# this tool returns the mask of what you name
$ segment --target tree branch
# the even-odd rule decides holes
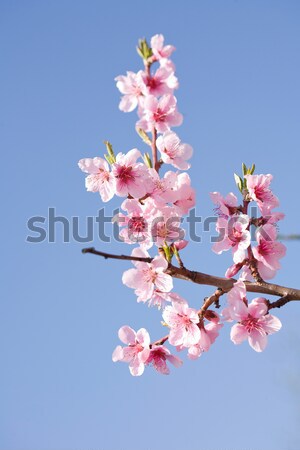
[[[197,284],[204,285],[213,286],[221,289],[224,294],[231,290],[237,280],[232,278],[228,279],[211,275],[196,271],[194,271],[184,268],[180,268],[170,264],[165,272],[175,278],[192,282]],[[245,281],[246,290],[249,292],[282,297],[278,300],[269,304],[269,309],[282,306],[291,301],[300,301],[300,290],[266,282],[253,282]],[[116,255],[98,251],[93,248],[82,249],[82,253],[89,253],[104,257],[106,259],[113,259],[139,261],[149,263],[154,259],[150,257],[148,258],[129,256],[131,255]]]
[[[137,261],[150,263],[153,259],[154,258],[148,257],[136,257],[128,255],[119,255],[111,254],[96,250],[95,248],[91,247],[90,248],[86,248],[82,249],[82,253],[84,254],[88,253],[103,257],[106,259],[117,259],[122,260]]]

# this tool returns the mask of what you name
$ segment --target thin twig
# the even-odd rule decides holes
[[[84,254],[88,253],[103,257],[106,259],[113,259],[138,261],[143,262],[150,263],[154,259],[150,257],[138,257],[127,255],[119,255],[111,254],[96,250],[96,249],[92,247],[90,248],[86,248],[82,249],[82,253]]]
[[[287,295],[278,299],[277,301],[271,302],[268,301],[268,310],[275,308],[279,308],[283,306],[290,301],[290,299],[288,295]]]

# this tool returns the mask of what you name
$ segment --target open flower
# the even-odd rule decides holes
[[[182,361],[176,356],[172,355],[170,351],[165,346],[161,345],[156,345],[151,348],[149,357],[146,362],[147,365],[152,364],[155,369],[162,374],[167,375],[171,372],[167,366],[167,361],[174,365],[175,367],[179,367],[182,365]]]
[[[140,100],[143,95],[143,91],[145,87],[142,77],[142,71],[135,73],[128,70],[126,76],[121,75],[115,78],[117,82],[116,86],[123,95],[119,105],[119,109],[124,112],[130,112],[134,110],[138,105]]]
[[[278,206],[279,202],[278,198],[274,195],[269,187],[272,180],[273,176],[269,174],[265,175],[261,174],[262,175],[248,175],[244,175],[247,180],[247,187],[250,196],[252,200],[256,201],[260,210],[270,210]]]
[[[214,322],[211,321],[204,325],[200,326],[200,336],[199,341],[188,349],[188,357],[191,359],[196,359],[200,357],[203,353],[208,351],[218,336],[219,335],[219,331],[224,325],[218,321]]]
[[[170,244],[174,242],[183,240],[185,233],[181,226],[182,219],[176,207],[169,206],[165,206],[156,211],[156,214],[151,226],[152,239],[155,245],[159,247],[163,246],[166,243]]]
[[[156,60],[159,60],[163,58],[169,58],[172,53],[175,49],[175,47],[171,45],[164,45],[164,36],[161,34],[155,34],[151,39],[150,43],[153,54]]]
[[[122,203],[121,208],[127,212],[127,215],[120,213],[113,218],[113,221],[118,223],[119,227],[125,227],[120,232],[120,236],[124,241],[125,243],[132,244],[138,243],[141,246],[146,249],[150,248],[153,244],[151,237],[151,223],[153,219],[153,204],[149,201],[142,205],[137,199],[127,199]]]
[[[182,143],[178,136],[172,131],[166,131],[163,135],[158,137],[157,142],[156,140],[158,150],[161,154],[161,157],[164,163],[170,164],[179,169],[184,170],[188,169],[191,165],[186,161],[191,158],[193,151],[192,147],[188,144]]]
[[[232,327],[230,336],[232,341],[236,344],[239,344],[247,339],[250,345],[255,351],[260,352],[264,350],[267,344],[267,336],[280,330],[282,325],[278,318],[267,313],[268,310],[265,299],[261,298],[256,298],[250,303],[248,307],[242,302],[239,308],[239,311],[236,315],[239,320],[239,322]]]
[[[144,85],[143,92],[145,96],[149,95],[153,95],[157,97],[166,94],[172,94],[174,89],[178,89],[178,80],[173,71],[172,68],[164,67],[159,67],[153,75],[149,75],[144,72],[143,71],[141,75]]]
[[[186,303],[186,301],[181,297],[177,294],[173,292],[162,292],[157,289],[155,289],[151,298],[148,303],[148,306],[155,306],[159,309],[161,309],[165,307],[167,302],[173,302]]]
[[[211,191],[210,196],[213,202],[217,205],[215,209],[215,210],[219,217],[227,218],[232,215],[236,214],[238,205],[238,201],[236,196],[231,192],[225,197],[224,197],[218,192],[212,192]]]
[[[141,155],[137,149],[131,149],[126,155],[122,153],[118,153],[116,157],[116,162],[112,166],[112,173],[115,178],[116,188],[116,194],[119,196],[126,196],[130,195],[134,198],[142,198],[147,192],[148,188],[150,189],[152,183],[146,166],[142,163],[138,163],[137,160]]]
[[[268,313],[268,308],[266,300],[263,298],[256,298],[248,305],[246,297],[246,291],[245,284],[239,279],[234,285],[233,289],[228,294],[228,306],[223,310],[222,314],[225,320],[231,321],[234,320],[239,321],[232,327],[230,336],[232,341],[236,344],[239,344],[248,339],[249,344],[255,351],[260,352],[264,350],[267,344],[267,336],[280,330],[282,325],[278,318]]]
[[[252,248],[254,257],[258,261],[257,266],[259,273],[263,279],[270,279],[274,277],[277,271],[280,267],[279,259],[285,256],[286,251],[286,247],[281,243],[277,241],[277,231],[274,225],[267,223],[267,224],[257,229],[256,233],[256,237],[258,245]]]
[[[169,342],[171,345],[178,346],[189,347],[196,344],[200,338],[200,330],[197,324],[199,323],[199,317],[196,310],[189,307],[187,303],[181,303],[173,302],[171,306],[166,307],[163,313],[163,318],[166,323],[170,328],[169,338]]]
[[[195,206],[196,201],[195,196],[196,196],[195,191],[191,186],[191,181],[189,175],[185,172],[177,174],[177,178],[176,183],[173,188],[173,191],[175,199],[173,201],[174,206],[175,206],[180,214],[187,214],[191,208]]]
[[[230,216],[228,220],[222,217],[218,218],[216,226],[217,231],[219,231],[220,235],[217,242],[214,243],[212,249],[215,253],[220,254],[224,251],[229,250],[231,247],[233,254],[233,259],[235,263],[241,263],[245,258],[245,250],[249,247],[250,243],[250,233],[247,229],[249,224],[249,217],[244,214]]]
[[[172,127],[181,125],[183,119],[182,115],[178,112],[176,107],[177,101],[174,96],[169,94],[164,94],[159,100],[152,95],[147,96],[142,103],[140,109],[139,114],[141,115],[141,119],[137,123],[137,127],[141,128],[146,131],[151,131],[154,126],[159,133],[163,133],[167,131]]]
[[[112,358],[113,362],[121,361],[129,363],[129,367],[130,373],[134,376],[140,376],[144,371],[145,364],[149,356],[150,352],[150,338],[148,333],[146,329],[142,328],[135,332],[130,326],[124,326],[119,329],[118,335],[120,339],[123,343],[128,344],[127,347],[117,346],[113,353]]]
[[[115,180],[111,173],[110,174],[108,163],[103,159],[99,157],[95,157],[93,158],[87,158],[81,159],[78,163],[79,168],[84,172],[89,174],[85,180],[85,184],[88,191],[93,192],[99,192],[100,195],[103,202],[107,202],[114,196],[115,192]]]
[[[135,293],[138,297],[137,302],[145,302],[152,297],[155,289],[157,289],[162,292],[170,292],[173,287],[173,281],[171,276],[165,273],[168,266],[167,261],[161,256],[156,256],[150,263],[139,261],[132,261],[136,268],[129,269],[123,273],[122,282],[129,287],[135,289]],[[132,251],[132,256],[145,257],[150,257],[148,253],[140,248],[137,248]]]

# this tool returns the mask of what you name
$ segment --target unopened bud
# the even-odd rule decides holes
[[[234,264],[228,268],[225,274],[226,279],[227,278],[231,278],[235,276],[240,270],[243,267],[244,263],[243,261],[242,263]]]

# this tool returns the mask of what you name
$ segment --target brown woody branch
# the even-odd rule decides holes
[[[211,275],[196,271],[194,271],[184,268],[180,268],[173,265],[170,263],[166,272],[173,277],[179,279],[193,282],[197,284],[204,285],[213,286],[221,289],[223,293],[227,293],[233,286],[237,280],[232,278],[228,279]],[[291,301],[300,301],[300,290],[266,282],[253,282],[245,281],[246,290],[249,292],[275,296],[279,296],[281,298],[273,303],[269,302],[269,309],[282,306]],[[150,263],[153,258],[136,257],[128,255],[116,255],[98,251],[93,248],[86,248],[81,251],[84,253],[89,253],[104,257],[106,259],[113,259],[139,261]]]
[[[154,258],[148,257],[136,257],[128,255],[119,255],[111,254],[96,250],[96,249],[92,247],[90,248],[86,248],[82,249],[82,253],[84,254],[89,253],[99,256],[103,257],[106,259],[117,259],[122,260],[137,261],[150,263],[153,259]]]

